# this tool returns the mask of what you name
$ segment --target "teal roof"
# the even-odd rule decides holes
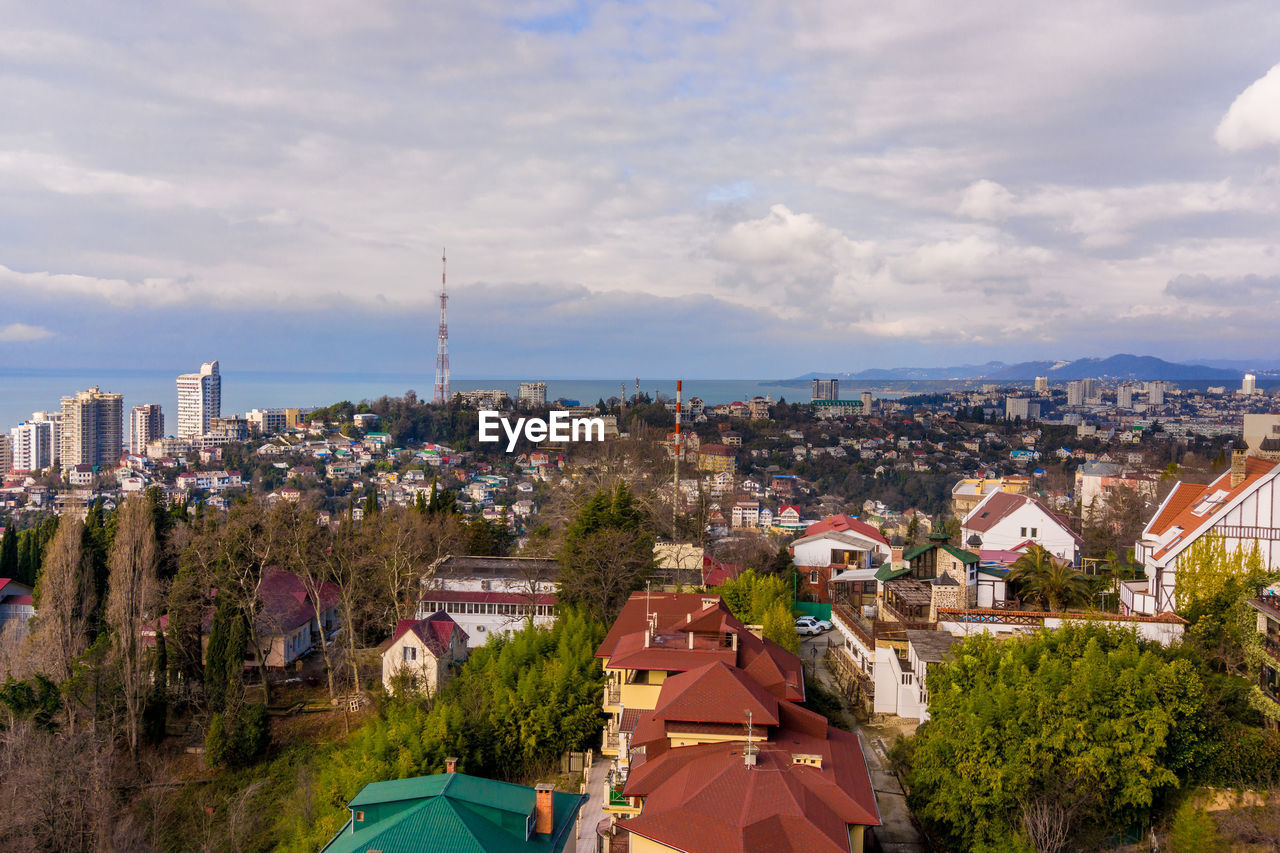
[[[531,787],[454,773],[370,783],[349,804],[353,816],[324,849],[324,853],[361,853],[372,848],[387,853],[454,853],[498,853],[504,851],[539,853],[561,853],[572,838],[573,823],[585,796],[561,792],[553,792],[554,829],[550,835],[533,834],[526,841],[526,827],[534,810],[536,793]],[[365,817],[361,822],[354,821],[357,811]]]
[[[980,566],[977,571],[988,576],[1004,579],[1009,575],[1009,570],[1006,568],[999,568],[987,566]]]
[[[903,559],[908,561],[932,549],[936,545],[932,544],[921,544],[923,545],[918,545],[904,552]]]
[[[891,580],[901,577],[910,573],[910,567],[905,567],[895,570],[891,564],[886,563],[876,572],[875,577],[877,581],[885,582]]]

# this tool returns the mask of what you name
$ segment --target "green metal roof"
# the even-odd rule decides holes
[[[980,558],[977,554],[947,544],[943,544],[939,546],[964,564],[975,563],[979,562]]]
[[[908,561],[930,550],[936,546],[933,544],[921,544],[923,545],[918,545],[904,552],[903,559]]]
[[[352,818],[324,849],[324,853],[361,853],[372,848],[387,853],[435,853],[441,851],[464,853],[498,853],[502,851],[528,851],[532,853],[561,853],[571,839],[573,820],[586,797],[562,792],[553,792],[554,831],[549,835],[533,835],[525,841],[526,823],[534,809],[536,793],[531,787],[453,773],[367,784],[350,803]],[[354,813],[363,811],[365,820],[357,824]]]
[[[901,577],[910,573],[910,567],[905,567],[894,570],[891,564],[886,563],[876,572],[875,577],[877,581],[885,582],[891,580]]]

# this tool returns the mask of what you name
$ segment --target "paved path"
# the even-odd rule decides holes
[[[591,768],[587,802],[582,806],[578,837],[576,849],[578,853],[596,853],[596,826],[604,817],[603,804],[607,795],[606,787],[611,758],[596,753],[595,760]]]
[[[876,837],[884,853],[927,853],[928,849],[911,819],[904,792],[897,776],[889,770],[889,763],[878,738],[871,732],[855,725],[855,731],[864,754],[883,825],[876,830]],[[802,637],[801,659],[812,665],[819,682],[836,693],[834,680],[823,661],[828,633],[814,637]]]

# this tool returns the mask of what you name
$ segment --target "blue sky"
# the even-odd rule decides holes
[[[453,366],[457,374],[785,376],[814,371],[1142,352],[1170,358],[1274,358],[1280,287],[1275,225],[1280,196],[1280,6],[1263,2],[900,3],[480,2],[461,4],[328,0],[144,5],[0,3],[0,111],[0,366],[193,364],[214,356],[247,369],[431,370],[441,246],[449,246]]]

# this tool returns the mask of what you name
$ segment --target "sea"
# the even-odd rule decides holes
[[[434,383],[434,374],[408,373],[342,373],[228,369],[222,368],[222,413],[243,413],[256,408],[283,407],[320,407],[343,401],[359,402],[414,391],[420,399],[431,399]],[[104,392],[123,394],[126,416],[132,406],[159,402],[166,415],[167,433],[176,425],[176,377],[187,369],[7,368],[0,365],[0,429],[5,430],[29,418],[32,412],[60,409],[60,398],[96,385]],[[522,381],[546,381],[548,400],[577,401],[584,404],[635,392],[636,378],[534,378],[452,377],[451,390],[504,389],[514,398]],[[759,396],[805,402],[811,397],[808,380],[683,379],[683,392],[686,398],[695,396],[712,405]],[[675,379],[639,378],[640,392],[674,398]],[[902,383],[876,383],[865,386],[880,398],[896,398],[912,391]],[[842,397],[856,399],[861,388],[841,382]]]

